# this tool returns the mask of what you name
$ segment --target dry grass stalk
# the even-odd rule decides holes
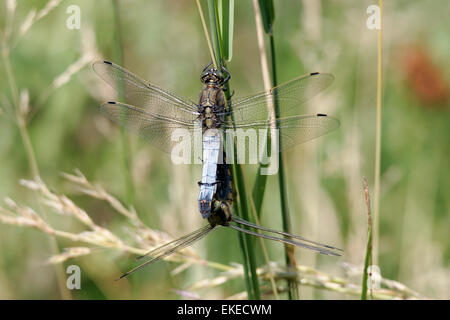
[[[20,40],[31,28],[34,24],[46,16],[53,10],[61,4],[62,0],[49,0],[43,9],[42,9],[38,11],[34,9],[30,11],[24,21],[21,25],[19,29],[19,33],[15,42],[12,48],[16,48],[15,47]]]
[[[90,254],[92,251],[92,249],[87,247],[70,247],[72,248],[67,248],[61,253],[57,255],[54,255],[47,260],[47,263],[52,264],[57,264],[62,263],[70,259],[81,256]]]
[[[127,208],[116,198],[107,192],[101,185],[90,182],[78,169],[74,174],[63,173],[62,177],[75,186],[76,190],[90,197],[107,202],[115,212],[127,218],[129,225],[128,231],[133,237],[135,244],[130,246],[107,228],[97,225],[88,213],[77,205],[67,196],[49,189],[44,182],[39,179],[31,180],[20,180],[23,186],[35,192],[41,203],[56,213],[65,216],[74,218],[85,226],[86,230],[78,233],[60,230],[53,227],[30,207],[20,205],[10,198],[5,199],[5,206],[0,206],[0,222],[21,227],[29,227],[37,229],[49,235],[67,239],[75,243],[83,243],[91,246],[77,246],[66,248],[64,252],[54,255],[46,261],[51,264],[58,264],[74,258],[91,254],[101,249],[112,249],[127,253],[141,255],[173,239],[163,232],[149,228],[141,221],[133,208]],[[276,281],[290,279],[297,279],[298,284],[330,291],[357,296],[361,291],[360,286],[351,282],[346,278],[333,276],[306,266],[297,266],[297,273],[287,271],[282,265],[270,261],[270,268],[262,267],[257,269],[257,273],[263,284],[261,289],[265,289],[264,294],[269,297],[273,294],[273,288],[268,286],[271,274]],[[222,285],[233,279],[243,278],[243,268],[241,264],[235,264],[225,265],[199,258],[191,247],[164,259],[180,263],[178,267],[173,270],[171,274],[178,274],[193,265],[203,265],[223,272],[213,279],[203,279],[193,284],[184,291],[178,292],[183,296],[187,295],[191,298],[199,297],[194,291],[214,288]],[[422,297],[401,283],[383,278],[381,284],[386,288],[374,290],[374,297],[378,299],[413,299]],[[234,299],[246,299],[246,291],[227,298]],[[350,273],[360,272],[354,266],[346,265],[346,270]],[[286,292],[286,288],[276,286],[279,292]]]

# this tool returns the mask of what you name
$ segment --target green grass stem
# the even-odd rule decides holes
[[[218,69],[221,66],[225,66],[225,61],[223,45],[223,37],[225,33],[229,38],[233,35],[232,30],[232,24],[221,24],[225,27],[231,28],[225,32],[220,29],[220,19],[218,18],[219,12],[226,12],[228,16],[234,15],[227,10],[218,10],[218,5],[229,5],[230,3],[219,2],[216,0],[208,0],[208,8],[212,49],[213,52],[212,57],[214,64]],[[260,299],[259,279],[258,279],[255,253],[252,236],[238,233],[239,241],[243,255],[244,263],[244,276],[249,299]],[[238,199],[234,202],[233,207],[235,214],[242,216],[245,220],[251,220],[249,216],[249,209],[247,203],[247,190],[246,190],[243,176],[244,172],[242,166],[237,164],[237,158],[232,166],[233,178],[235,182],[234,185],[235,190],[238,195]],[[225,89],[226,100],[230,102],[230,94],[231,90],[228,82]],[[237,155],[236,146],[234,143],[235,151],[235,158]],[[228,40],[227,43],[233,43]],[[201,6],[198,4],[200,11]],[[221,18],[223,22],[225,18]],[[231,119],[233,123],[235,119]],[[207,35],[207,30],[204,34]],[[204,15],[201,13],[201,17]]]
[[[276,87],[278,84],[276,62],[276,55],[273,31],[273,25],[275,16],[273,2],[272,0],[259,0],[258,3],[254,0],[255,7],[259,7],[261,14],[262,22],[265,32],[269,35],[272,78],[272,87]],[[280,199],[282,222],[283,231],[286,232],[291,233],[291,226],[288,203],[286,186],[284,168],[284,161],[282,153],[278,153],[278,159],[279,167],[278,176]],[[260,174],[257,176],[253,190],[253,194],[255,202],[255,208],[260,215],[262,202],[264,196],[267,177]],[[285,257],[286,263],[289,269],[295,268],[296,264],[294,254],[294,246],[285,245]],[[296,279],[288,279],[288,283],[289,291],[288,290],[289,299],[298,299],[298,287]],[[280,117],[279,104],[276,97],[274,100],[274,109],[276,118]],[[263,165],[259,165],[258,172],[261,172]],[[278,141],[281,143],[281,133]],[[269,137],[267,141],[271,141]]]
[[[368,221],[368,235],[367,240],[365,260],[361,288],[361,300],[367,300],[367,289],[368,277],[369,273],[368,271],[369,267],[372,263],[373,255],[372,257],[373,242],[373,238],[372,234],[373,224],[371,213],[370,198],[369,191],[366,178],[363,178],[363,182],[365,198],[366,205],[367,209]],[[373,300],[372,289],[371,291],[371,296]]]
[[[131,145],[130,140],[131,140],[124,127],[120,127],[120,133],[122,148],[123,173],[125,182],[126,190],[126,201],[127,205],[133,205],[135,198],[135,193],[133,180],[131,167],[132,159]],[[121,23],[119,0],[112,0],[112,5],[114,13],[115,36],[115,40],[114,42],[115,46],[114,50],[115,54],[115,61],[120,65],[124,66],[124,54]],[[124,96],[123,87],[122,90],[119,90],[119,100],[123,100]]]

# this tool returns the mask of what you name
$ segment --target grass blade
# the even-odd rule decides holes
[[[367,291],[368,269],[372,262],[372,252],[373,244],[372,229],[373,225],[371,213],[370,201],[370,197],[366,178],[363,178],[364,191],[367,210],[368,220],[368,236],[366,248],[366,253],[362,279],[361,292],[361,300],[367,300]],[[371,291],[372,300],[373,298],[371,289]]]
[[[261,15],[261,11],[257,1],[253,0],[254,9],[255,15],[257,36],[258,46],[260,56],[262,73],[264,86],[265,91],[269,91],[273,87],[269,72],[268,60],[267,58],[264,41],[263,26],[263,19]],[[265,191],[267,175],[263,174],[257,174],[255,183],[253,188],[252,195],[256,212],[258,217],[260,217],[261,209]],[[270,163],[268,164],[260,164],[257,172],[261,173],[263,169],[270,167]],[[271,150],[271,136],[270,133],[267,137],[267,144],[266,146],[267,150]],[[274,115],[273,104],[271,110],[267,110]]]
[[[270,43],[271,66],[272,74],[272,82],[271,87],[274,87],[278,85],[276,64],[276,60],[274,38],[272,31],[274,18],[275,16],[273,2],[270,0],[260,0],[257,2],[254,0],[255,13],[258,21],[258,10],[256,9],[259,4],[259,10],[264,28],[265,32],[269,35]],[[283,232],[292,233],[289,213],[286,187],[283,160],[283,155],[279,152],[279,169],[278,174],[280,198]],[[264,196],[267,177],[258,173],[253,191],[255,206],[259,215],[261,211],[262,201]],[[285,258],[288,268],[295,268],[296,264],[294,256],[294,247],[286,245],[285,248]],[[298,287],[296,279],[288,279],[289,292],[289,299],[298,299]],[[278,101],[275,97],[274,102],[274,111],[277,118],[279,117],[279,106]],[[257,171],[260,172],[263,167],[261,164]],[[278,141],[281,143],[281,133]]]
[[[253,247],[253,239],[248,235],[239,234],[239,240],[244,260],[244,275],[249,299],[260,299],[259,282],[257,272],[255,254]],[[209,14],[213,61],[217,69],[225,65],[225,60],[223,54],[223,43],[221,37],[220,23],[218,18],[219,12],[216,0],[208,0],[208,12]],[[241,166],[237,164],[236,158],[232,166],[233,178],[235,182],[234,187],[239,198],[233,204],[233,208],[236,213],[246,219],[248,218],[247,194],[243,180],[243,171]],[[231,100],[229,83],[226,83],[225,94],[227,102]],[[223,32],[231,37],[233,33],[228,30]],[[201,6],[197,0],[198,7],[201,12]],[[207,31],[205,27],[205,35],[207,35]],[[238,155],[235,149],[235,157]],[[228,29],[233,26],[228,25]],[[233,147],[236,149],[236,143]],[[208,43],[211,40],[207,39]],[[201,17],[204,15],[200,13]],[[230,119],[232,120],[234,124],[234,119]]]
[[[235,158],[234,165],[232,165],[233,170],[233,175],[239,200],[240,211],[242,218],[248,221],[251,221],[249,214],[248,201],[246,189],[244,180],[244,176],[243,169],[241,164],[237,164],[237,153],[235,150]],[[257,273],[256,269],[256,263],[253,240],[254,240],[251,236],[246,234],[244,235],[241,234],[244,240],[245,244],[245,252],[244,254],[248,257],[250,276],[252,283],[252,288],[255,299],[260,299],[259,282]]]
[[[126,201],[128,205],[132,205],[134,202],[134,197],[135,193],[133,180],[131,170],[131,166],[132,160],[130,146],[130,139],[127,133],[125,128],[121,127],[120,132],[121,132],[120,136],[121,138],[123,162],[124,175],[126,190]],[[124,66],[124,54],[122,37],[120,17],[120,11],[119,0],[113,0],[112,7],[113,7],[114,15],[115,33],[114,31],[115,39],[115,59],[119,65]],[[124,89],[119,90],[119,101],[123,101],[124,95]]]
[[[267,34],[272,34],[272,29],[275,17],[273,0],[258,0],[259,4],[260,11],[261,13],[264,30]]]
[[[217,17],[218,15],[217,0],[208,0],[207,5],[208,3],[208,8],[210,27],[212,44],[215,64],[216,68],[220,68],[220,65],[222,65],[223,58],[222,42],[221,35],[222,33],[220,29],[219,22]]]
[[[29,167],[30,173],[34,179],[40,179],[40,173],[34,149],[30,137],[27,125],[26,115],[20,107],[20,93],[12,67],[10,54],[12,49],[9,45],[6,37],[4,37],[1,44],[1,54],[4,64],[7,81],[9,85],[13,104],[15,111],[16,122],[20,133]],[[72,295],[65,282],[65,273],[62,266],[55,266],[54,269],[60,295],[62,299],[67,300],[72,299]],[[53,234],[49,239],[49,243],[50,249],[53,255],[60,254],[57,242]],[[43,217],[47,219],[47,212],[43,207],[41,203],[38,203],[42,210]]]
[[[222,32],[221,37],[223,45],[223,57],[225,61],[230,62],[232,58],[233,40],[234,13],[234,0],[218,0],[218,7],[219,27]]]
[[[381,153],[381,143],[382,99],[382,55],[383,49],[382,45],[383,41],[382,35],[383,25],[383,1],[379,0],[380,16],[380,29],[378,35],[377,72],[377,100],[376,123],[376,138],[375,161],[375,175],[374,198],[374,250],[374,262],[377,263],[378,259],[379,228],[379,211],[380,177]]]

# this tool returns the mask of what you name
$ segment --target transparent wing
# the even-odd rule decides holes
[[[277,103],[279,111],[277,118],[281,118],[303,114],[302,113],[301,105],[329,86],[334,81],[334,75],[323,73],[311,73],[311,74],[297,78],[271,89],[270,91],[247,97],[231,100],[232,112],[227,111],[222,114],[227,115],[231,115],[236,126],[247,125],[256,121],[264,121],[269,119],[269,114],[268,107],[272,106]]]
[[[209,224],[197,230],[178,239],[163,245],[157,248],[138,258],[141,259],[148,256],[150,259],[136,267],[127,272],[123,274],[120,278],[121,279],[148,265],[152,263],[160,260],[174,253],[175,252],[193,244],[204,237],[215,228],[210,225]]]
[[[329,132],[339,127],[339,120],[328,116],[324,114],[318,114],[316,115],[312,115],[294,116],[285,118],[277,119],[273,121],[268,120],[264,121],[241,124],[235,127],[245,131],[249,129],[254,129],[259,136],[261,130],[267,129],[268,134],[272,126],[278,130],[279,138],[279,150],[280,152],[294,146],[316,138]],[[245,150],[249,149],[247,144]],[[227,128],[231,128],[233,126],[227,126]]]
[[[195,122],[187,122],[179,120],[165,118],[148,112],[144,109],[134,106],[116,102],[108,102],[100,106],[100,111],[115,122],[131,131],[136,133],[148,141],[153,145],[164,152],[171,153],[174,147],[182,141],[189,143],[191,148],[193,148],[195,127]]]
[[[128,104],[134,105],[147,111],[147,112],[164,118],[185,121],[185,122],[194,121],[198,115],[197,108],[194,102],[190,101],[144,81],[137,76],[125,69],[108,61],[97,61],[92,66],[95,73],[110,85],[118,92],[119,96],[124,95]]]
[[[300,246],[325,254],[339,256],[342,254],[333,251],[338,251],[342,252],[344,250],[329,245],[310,240],[301,236],[295,235],[285,232],[276,230],[258,225],[245,220],[240,218],[236,216],[232,216],[232,220],[239,224],[244,225],[267,232],[274,233],[289,238],[296,243],[293,245],[299,246],[299,244],[303,244]],[[274,240],[284,242],[281,238],[273,237],[280,240]],[[305,244],[304,242],[308,243],[310,244]]]
[[[242,228],[235,225],[231,225],[227,226],[238,231],[252,235],[258,237],[271,240],[288,244],[296,246],[301,247],[321,253],[327,255],[339,256],[341,255],[330,250],[328,250],[301,242],[286,238],[280,238],[264,234],[259,233]]]

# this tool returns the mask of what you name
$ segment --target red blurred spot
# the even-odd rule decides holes
[[[448,86],[445,81],[444,76],[441,69],[433,63],[432,58],[429,53],[424,47],[417,46],[404,47],[400,54],[400,57],[407,84],[421,103],[431,107],[440,108],[445,107],[449,97],[449,91]]]

